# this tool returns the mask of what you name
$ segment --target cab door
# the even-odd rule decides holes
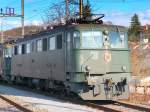
[[[66,62],[66,79],[70,80],[68,79],[70,79],[70,75],[72,71],[73,64],[72,63],[72,58],[73,60],[72,56],[73,58],[72,54],[73,56],[72,49],[72,37],[71,39],[72,35],[71,32],[66,32],[66,60],[65,58]]]

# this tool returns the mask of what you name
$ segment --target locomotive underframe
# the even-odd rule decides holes
[[[123,99],[127,99],[129,95],[129,90],[128,85],[127,85],[130,80],[129,77],[130,77],[130,73],[118,73],[116,74],[104,74],[99,76],[91,76],[91,78],[93,77],[92,82],[88,83],[88,79],[83,82],[74,82],[66,81],[64,82],[55,80],[41,79],[27,77],[17,76],[13,76],[11,77],[11,81],[15,83],[29,85],[27,86],[39,88],[47,90],[51,89],[58,90],[63,92],[66,91],[73,92],[80,96],[82,99],[87,100],[114,100]],[[122,82],[124,77],[126,80],[127,81],[123,84]],[[111,81],[107,83],[106,80]],[[119,82],[122,85],[118,85]],[[61,94],[66,94],[64,93],[63,93]],[[86,74],[85,75],[86,77]]]

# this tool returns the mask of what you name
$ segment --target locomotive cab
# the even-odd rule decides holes
[[[98,25],[87,25],[83,24],[85,25],[79,25],[73,33],[73,37],[72,60],[73,65],[67,65],[72,67],[70,71],[72,70],[68,76],[68,78],[71,83],[71,87],[70,85],[71,90],[75,92],[81,96],[84,100],[106,100],[125,99],[129,97],[128,83],[130,79],[130,70],[129,55],[129,51],[127,41],[127,30],[123,27],[116,26]]]

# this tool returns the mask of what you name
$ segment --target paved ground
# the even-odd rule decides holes
[[[0,99],[0,112],[22,112],[16,108],[12,105],[11,105],[2,99]]]
[[[21,90],[14,88],[0,85],[0,94],[10,99],[19,104],[20,104],[25,107],[33,111],[38,112],[102,112],[102,111],[85,106],[73,104],[68,102],[53,98],[54,97],[50,97],[38,94],[35,93],[22,90]]]

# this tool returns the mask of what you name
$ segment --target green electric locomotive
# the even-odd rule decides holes
[[[16,40],[12,47],[6,48],[6,50],[11,49],[13,55],[9,55],[9,59],[7,53],[11,53],[6,51],[3,55],[11,65],[8,69],[4,69],[4,76],[9,76],[11,81],[18,83],[22,83],[30,85],[30,86],[35,85],[36,87],[48,89],[53,90],[58,90],[69,93],[74,93],[78,95],[85,100],[110,100],[125,99],[129,97],[129,92],[128,83],[129,85],[131,70],[130,72],[129,51],[128,44],[127,29],[122,26],[112,25],[108,25],[97,23],[87,22],[83,21],[72,24],[61,25],[56,27],[51,28],[45,31],[31,35],[28,35],[21,39]]]

